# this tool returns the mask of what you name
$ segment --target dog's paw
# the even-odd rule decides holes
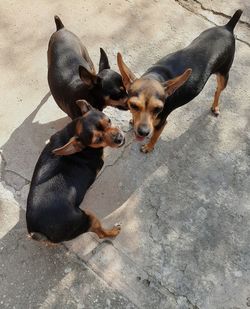
[[[118,232],[117,235],[118,235],[121,230],[121,223],[117,223],[115,224],[113,229]]]
[[[113,228],[112,231],[112,237],[116,237],[120,232],[121,230],[121,224],[120,223],[116,223]]]
[[[220,112],[218,108],[214,109],[215,108],[211,108],[211,111],[215,117],[218,117],[220,114]]]
[[[140,151],[144,153],[148,153],[152,151],[153,151],[154,148],[149,145],[150,144],[146,144],[141,146]]]

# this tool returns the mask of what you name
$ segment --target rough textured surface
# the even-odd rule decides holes
[[[0,120],[1,169],[0,198],[0,278],[1,282],[0,307],[13,308],[135,308],[164,308],[241,309],[250,307],[250,252],[249,248],[250,228],[250,205],[249,201],[250,175],[249,128],[250,103],[249,78],[250,58],[250,7],[247,0],[238,0],[231,3],[224,1],[171,0],[167,1],[76,1],[70,5],[65,1],[34,2],[26,0],[21,4],[17,1],[1,2],[0,62],[2,77],[0,88],[1,93]],[[117,51],[121,51],[127,63],[138,76],[151,64],[164,55],[185,46],[202,31],[215,24],[223,25],[238,7],[244,9],[242,20],[235,30],[237,38],[236,55],[227,87],[221,97],[221,115],[215,119],[209,112],[215,89],[215,79],[211,78],[200,95],[191,103],[173,113],[153,153],[146,155],[141,154],[128,124],[129,113],[106,109],[106,113],[127,132],[125,147],[115,151],[107,150],[105,165],[81,206],[92,209],[108,227],[115,222],[122,222],[122,231],[116,240],[100,242],[90,233],[57,248],[50,249],[27,240],[24,213],[29,184],[37,158],[47,139],[70,120],[57,107],[49,93],[46,77],[47,72],[46,53],[49,37],[55,28],[52,15],[58,14],[68,28],[78,34],[87,47],[94,63],[98,63],[100,45],[107,51],[112,67],[116,68],[115,57]]]
[[[23,210],[18,208],[11,199],[11,193],[7,197],[5,193],[5,196],[1,196],[0,205],[1,217],[0,234],[1,238],[0,243],[0,282],[1,286],[0,297],[0,308],[73,308],[77,309],[84,308],[122,308],[133,309],[137,307],[119,293],[107,285],[104,281],[99,278],[79,259],[62,245],[55,246],[50,248],[36,242],[28,239],[25,222],[25,214]],[[6,216],[12,221],[7,223]]]

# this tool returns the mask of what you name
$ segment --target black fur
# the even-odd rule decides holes
[[[64,28],[64,26],[60,18],[56,15],[55,14],[54,18],[56,25],[56,30],[59,31],[60,29]]]
[[[55,156],[51,151],[62,146],[73,136],[75,131],[76,119],[60,131],[53,135],[41,154],[36,165],[33,175],[27,202],[27,209],[26,216],[28,232],[30,233],[32,238],[40,240],[47,239],[52,242],[56,243],[72,239],[89,230],[90,225],[90,221],[89,217],[79,206],[86,192],[96,178],[97,171],[101,169],[103,162],[102,158],[103,152],[103,148],[95,149],[87,147],[80,152],[67,156]],[[85,131],[83,139],[84,143],[91,139],[91,132]]]
[[[73,119],[81,116],[81,112],[79,108],[75,103],[77,99],[85,99],[94,107],[102,111],[105,106],[105,95],[117,101],[121,100],[126,101],[127,94],[124,88],[121,76],[116,72],[110,69],[108,59],[103,49],[101,49],[101,54],[99,66],[99,72],[96,76],[94,66],[85,47],[77,36],[65,28],[58,16],[55,16],[57,31],[51,36],[48,48],[48,81],[51,92],[58,106]],[[115,107],[122,109],[128,109],[126,103],[120,103]],[[85,71],[82,76],[79,75],[79,68],[81,72]]]
[[[239,9],[225,26],[220,26],[211,28],[203,32],[185,48],[171,54],[167,55],[146,71],[143,77],[153,78],[163,82],[173,78],[183,73],[186,69],[190,68],[192,69],[192,73],[189,79],[173,94],[166,98],[163,111],[158,116],[160,122],[155,129],[159,129],[165,122],[170,113],[177,108],[189,102],[197,96],[202,90],[211,74],[218,73],[224,76],[226,81],[228,80],[229,72],[234,58],[235,50],[235,40],[233,30],[242,13]]]

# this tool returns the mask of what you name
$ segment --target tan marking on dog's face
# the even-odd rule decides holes
[[[132,85],[129,91],[128,105],[133,117],[134,129],[135,133],[140,136],[138,129],[142,126],[147,127],[149,132],[148,136],[150,136],[157,121],[157,116],[162,110],[164,106],[165,93],[163,87],[159,82],[155,80],[145,79],[137,79]]]
[[[122,146],[125,140],[123,132],[118,128],[117,127],[113,127],[112,128],[110,119],[107,117],[101,119],[98,126],[99,130],[94,130],[93,133],[92,142],[89,146],[93,148],[108,147],[106,146],[113,147],[118,147]],[[121,141],[120,143],[116,143],[117,139],[120,139]]]

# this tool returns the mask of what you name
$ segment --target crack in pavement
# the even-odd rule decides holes
[[[162,286],[162,283],[149,273],[146,269],[142,268],[129,256],[118,246],[115,245],[112,241],[108,240],[103,240],[98,246],[98,250],[93,255],[98,252],[105,246],[103,245],[110,245],[118,251],[120,256],[123,256],[130,261],[133,266],[137,269],[138,274],[142,273],[146,274],[146,278],[144,278],[138,277],[141,282],[145,285],[154,289],[160,294],[166,296],[167,298],[171,295],[176,303],[177,305],[178,303],[178,299],[182,297],[186,299],[187,303],[191,306],[190,309],[200,309],[190,301],[188,297],[184,295],[180,295],[173,292],[171,290],[164,286]],[[91,263],[90,265],[87,260],[86,264],[89,265],[90,269],[92,269],[98,277],[101,277],[106,283],[105,277],[102,272],[100,272],[94,271],[91,267]],[[134,301],[127,295],[122,294],[132,302]],[[81,259],[81,257],[76,253],[77,257]]]
[[[198,306],[193,304],[186,295],[181,295],[171,291],[170,289],[165,286],[163,286],[160,280],[158,280],[151,275],[145,270],[143,271],[146,272],[149,277],[154,278],[153,282],[155,283],[156,281],[157,285],[158,286],[156,286],[160,293],[164,294],[165,296],[164,289],[174,297],[177,304],[178,304],[178,298],[182,297],[186,299],[187,303],[191,306],[191,309],[199,309],[199,307]],[[160,206],[156,208],[149,203],[149,207],[153,210],[154,210],[157,223],[156,225],[158,226],[160,225],[159,221],[161,221],[161,218],[159,214],[158,213],[160,209]],[[166,245],[162,243],[161,242],[161,247],[163,254],[163,263],[162,268],[164,268],[166,264],[166,248],[165,250]],[[155,241],[157,241],[154,236],[152,232],[152,225],[149,230],[149,236]],[[187,267],[187,263],[184,268],[184,269],[181,270],[183,273],[184,274]],[[177,233],[175,234],[178,234],[172,227],[168,225],[168,228],[171,229]],[[150,192],[150,188],[148,188],[149,190]]]
[[[16,172],[9,169],[5,169],[4,172],[4,173],[8,172],[14,174],[14,175],[19,177],[23,179],[25,181],[25,185],[29,184],[30,182],[30,180],[29,180]],[[5,182],[4,176],[3,179]],[[23,188],[22,186],[21,190]]]
[[[125,151],[133,142],[133,140],[129,141],[131,142],[127,142],[129,143],[123,147],[120,155],[115,159],[113,163],[105,165],[104,166],[102,170],[101,170],[96,178],[96,180],[100,178],[103,173],[104,173],[107,168],[111,167],[117,163],[123,156],[125,152]]]
[[[65,243],[61,243],[62,247],[76,258],[76,260],[80,265],[83,264],[85,265],[83,266],[87,269],[92,273],[100,280],[106,285],[108,285],[112,287],[113,288],[105,279],[104,277],[99,275],[91,266],[88,262],[89,261],[85,261],[78,253],[71,250],[67,247]],[[101,241],[103,242],[98,241],[99,243],[96,248],[91,251],[92,252],[94,252],[93,255],[100,251],[108,241],[107,240]],[[126,295],[125,295],[119,291],[118,291],[120,295],[129,300],[134,306],[134,307],[139,309],[139,307],[135,305],[135,303]],[[109,245],[111,242],[113,246],[113,244],[112,241],[109,241]],[[99,249],[96,251],[94,250]],[[94,236],[93,238],[95,238]],[[116,290],[115,288],[114,290]]]
[[[1,179],[4,183],[12,189],[14,190],[16,196],[17,192],[19,192],[28,184],[30,184],[30,180],[26,178],[14,171],[6,168],[7,166],[7,162],[5,158],[4,157],[3,153],[0,150],[0,156],[2,160],[1,169],[0,171]],[[15,188],[16,184],[7,180],[6,177],[6,173],[10,173],[14,175],[15,176],[20,177],[23,181],[24,179],[24,184],[18,189]]]
[[[189,7],[189,5],[191,5],[189,1],[185,1],[185,5],[183,2],[183,0],[174,0],[175,2],[183,8],[197,16],[198,16],[207,21],[215,26],[219,26],[219,25],[212,21],[204,15],[198,12],[194,9]],[[212,10],[204,8],[202,4],[197,0],[193,0],[194,2],[198,4],[203,11],[208,11],[214,14],[215,15],[224,17],[229,18],[231,18],[231,16]],[[235,35],[235,39],[240,42],[250,47],[250,43],[244,40],[239,38]],[[244,21],[239,21],[243,26],[243,24],[248,28],[250,28],[250,24]]]
[[[0,156],[2,160],[0,172],[1,179],[5,178],[4,177],[4,174],[6,166],[7,166],[7,163],[3,155],[1,149],[0,152]]]
[[[221,16],[226,18],[231,19],[232,16],[226,14],[222,12],[216,11],[212,9],[206,8],[201,2],[197,0],[192,0],[195,2],[200,5],[200,7],[202,10],[210,12],[214,14],[215,15]],[[239,20],[238,23],[241,24],[246,25],[250,30],[250,23],[249,23],[245,21]]]
[[[162,287],[165,289],[174,297],[177,303],[178,298],[182,297],[185,298],[189,306],[191,306],[191,309],[199,309],[199,307],[195,304],[192,303],[186,295],[183,295],[177,294],[174,292],[173,292],[166,287]]]

